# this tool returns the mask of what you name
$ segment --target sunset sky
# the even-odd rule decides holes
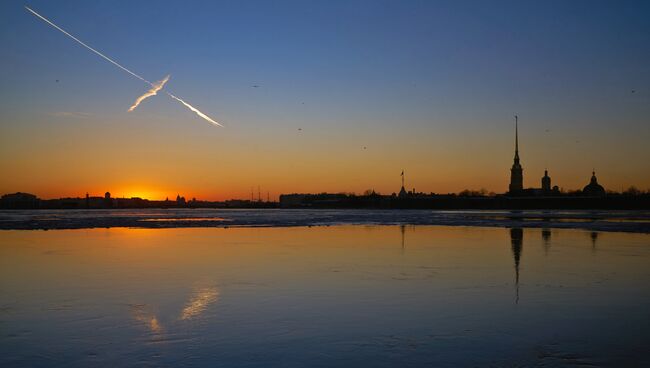
[[[294,192],[361,192],[371,188],[386,194],[399,191],[401,170],[405,170],[408,190],[442,193],[481,188],[501,193],[507,190],[514,146],[514,114],[519,115],[520,151],[525,187],[538,187],[546,166],[553,184],[569,190],[585,186],[594,167],[601,184],[614,191],[631,185],[650,190],[650,1],[320,1],[213,1],[6,1],[0,2],[0,194],[22,191],[44,198],[91,195],[138,196],[159,200],[179,194],[204,199],[248,198],[260,185],[263,197]],[[25,4],[100,51],[153,82],[172,75],[165,87],[225,126],[215,127],[161,93],[144,101],[133,113],[126,110],[150,87],[89,51],[26,11]]]

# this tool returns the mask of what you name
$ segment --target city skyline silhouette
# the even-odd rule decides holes
[[[514,151],[513,165],[510,170],[510,183],[506,191],[501,194],[513,197],[557,197],[574,196],[605,197],[609,192],[609,195],[629,195],[633,196],[649,194],[650,190],[645,191],[633,185],[618,192],[611,189],[606,189],[599,184],[594,168],[588,183],[583,188],[565,190],[554,183],[549,175],[549,169],[545,168],[538,187],[524,187],[524,180],[523,167],[519,154],[518,116],[515,114]],[[403,168],[400,174],[401,186],[398,192],[393,191],[391,195],[400,198],[414,198],[439,194],[446,194],[432,191],[419,191],[407,189],[405,172]],[[229,198],[224,201],[238,201],[242,203],[267,203],[276,202],[275,197],[281,202],[283,197],[289,193],[279,193],[273,197],[275,201],[271,201],[270,192],[267,191],[266,200],[262,201],[261,186],[257,185],[257,198],[254,192],[254,187],[251,187],[250,200],[239,198]],[[168,206],[172,204],[183,206],[197,202],[196,197],[192,197],[191,201],[177,193],[175,200],[170,200],[168,195],[163,199],[141,197],[137,195],[126,196],[122,194],[121,199],[141,199],[162,202]],[[501,193],[488,192],[482,186],[480,190],[472,190],[466,189],[457,193],[461,196],[495,196]],[[114,207],[110,202],[111,192],[105,192],[102,202],[104,207]],[[372,189],[366,189],[360,196],[381,196],[382,194]],[[31,202],[33,194],[20,192],[15,192],[14,197],[28,196],[24,199]],[[89,202],[90,196],[87,191],[85,207],[90,208]],[[91,196],[95,202],[101,198],[97,196]],[[345,190],[333,193],[346,193]],[[351,195],[357,195],[354,193],[347,192]],[[320,193],[311,193],[312,196]],[[10,194],[6,193],[5,198]]]

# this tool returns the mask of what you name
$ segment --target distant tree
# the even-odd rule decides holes
[[[621,194],[632,196],[637,196],[643,193],[642,192],[642,191],[632,185]]]
[[[371,196],[376,194],[374,190],[375,189],[367,189],[363,192],[363,196]]]
[[[472,190],[466,189],[458,193],[458,196],[471,197],[477,197],[484,196],[488,195],[488,191],[484,188],[479,189],[481,190]]]

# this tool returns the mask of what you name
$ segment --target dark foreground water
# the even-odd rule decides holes
[[[280,227],[131,229],[123,228],[49,231],[0,231],[0,367],[187,367],[191,366],[256,367],[454,367],[477,366],[518,367],[650,367],[650,234],[576,230],[426,226],[333,226],[329,227]]]

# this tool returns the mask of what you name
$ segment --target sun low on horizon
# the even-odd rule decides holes
[[[288,193],[362,193],[368,190],[389,194],[399,192],[404,171],[406,189],[426,193],[454,193],[467,189],[498,193],[507,192],[515,146],[515,114],[518,118],[519,147],[524,187],[538,187],[546,169],[554,184],[565,191],[584,188],[594,172],[605,189],[619,192],[631,186],[650,190],[650,122],[650,43],[649,4],[633,1],[629,7],[615,7],[605,2],[406,2],[341,1],[329,2],[144,2],[130,3],[37,0],[26,4],[14,0],[0,3],[0,168],[0,194],[26,192],[45,198],[96,196],[135,197],[157,200],[179,196],[204,200],[272,198]]]

